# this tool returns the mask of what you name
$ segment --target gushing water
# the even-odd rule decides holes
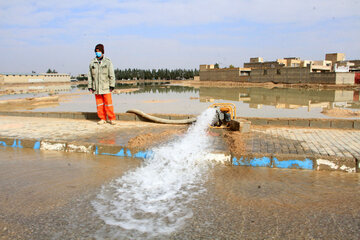
[[[93,205],[97,213],[106,224],[114,226],[118,226],[120,230],[117,237],[126,237],[130,233],[134,236],[150,237],[170,233],[182,226],[186,220],[192,216],[192,211],[186,207],[189,202],[193,200],[196,195],[204,191],[201,185],[209,165],[202,157],[210,152],[211,141],[206,132],[215,115],[215,109],[209,108],[198,117],[196,123],[191,126],[183,137],[158,148],[152,149],[153,153],[151,157],[145,160],[142,166],[113,181],[110,185],[104,186]]]

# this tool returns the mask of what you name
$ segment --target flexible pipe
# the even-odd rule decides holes
[[[125,113],[133,113],[139,115],[144,118],[151,121],[158,123],[169,124],[189,124],[196,121],[196,118],[185,119],[177,120],[172,120],[160,118],[158,117],[152,116],[141,111],[136,109],[133,109],[129,110]]]

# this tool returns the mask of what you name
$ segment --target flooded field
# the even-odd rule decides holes
[[[126,231],[120,226],[106,224],[93,205],[99,194],[106,194],[110,182],[136,170],[141,166],[140,162],[134,159],[71,153],[44,151],[36,151],[29,149],[0,148],[0,238],[9,239],[273,239],[359,239],[360,211],[360,174],[349,174],[338,172],[327,172],[239,167],[219,165],[209,165],[193,183],[192,187],[185,190],[188,194],[178,195],[176,200],[167,203],[160,200],[153,204],[158,208],[173,206],[172,211],[179,209],[188,214],[184,221],[162,221],[154,222],[160,231],[140,235],[136,229]],[[108,210],[110,217],[118,211],[128,212],[120,207]],[[175,226],[175,230],[164,233],[160,232]],[[139,229],[148,225],[139,223]],[[122,201],[115,197],[114,202]],[[131,204],[130,197],[126,205]]]
[[[246,88],[236,87],[227,88],[223,87],[195,87],[168,85],[134,84],[118,84],[116,91],[113,95],[113,100],[115,112],[125,112],[130,109],[138,109],[148,113],[191,114],[198,114],[213,103],[224,102],[234,103],[237,108],[237,116],[252,117],[283,117],[306,118],[359,118],[360,111],[359,91],[349,90],[328,90],[306,89],[282,88],[272,88],[250,87]],[[19,89],[16,90],[17,94],[5,95],[0,96],[0,100],[7,100],[19,98],[32,98],[48,96],[59,96],[59,100],[45,104],[24,104],[16,106],[10,106],[7,104],[0,104],[0,110],[18,110],[41,111],[72,111],[95,112],[96,110],[94,95],[88,94],[86,85],[61,85],[59,86],[38,86],[33,88],[38,88],[38,93],[32,88],[30,94],[28,88],[25,92],[20,94]]]
[[[209,156],[216,148],[213,137],[206,133],[209,125],[215,115],[215,110],[210,108],[202,112],[195,123],[188,128],[186,132],[150,148],[148,157],[141,160],[127,157],[39,150],[20,148],[0,147],[0,238],[9,239],[265,239],[359,239],[360,211],[360,174],[354,173],[307,171],[307,170],[240,167],[232,166],[217,162]]]

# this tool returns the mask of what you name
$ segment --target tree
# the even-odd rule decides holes
[[[219,69],[219,64],[217,63],[215,63],[214,67],[215,69]]]
[[[49,68],[46,73],[56,73],[58,72],[54,69],[52,70]]]
[[[231,68],[235,68],[232,64],[228,67]]]
[[[189,79],[194,77],[195,76],[199,75],[199,70],[197,69],[192,70],[192,69],[188,70],[184,69],[171,69],[173,70],[165,69],[151,69],[153,70],[147,69],[148,70],[140,69],[132,69],[128,68],[130,69],[119,70],[121,69],[116,69],[114,70],[116,79],[132,79],[136,78],[137,79],[143,79],[147,80],[154,79]]]

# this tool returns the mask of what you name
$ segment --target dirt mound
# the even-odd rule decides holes
[[[246,141],[250,136],[251,133],[232,132],[229,132],[224,134],[224,138],[231,152],[236,155],[246,152]]]
[[[352,118],[353,117],[360,117],[360,111],[353,111],[349,109],[335,108],[331,109],[324,109],[321,113],[327,116],[332,117]]]
[[[129,140],[128,145],[129,148],[136,148],[145,149],[164,142],[168,140],[176,135],[180,135],[184,133],[185,130],[175,129],[173,130],[168,130],[158,133],[150,133],[139,135]]]

